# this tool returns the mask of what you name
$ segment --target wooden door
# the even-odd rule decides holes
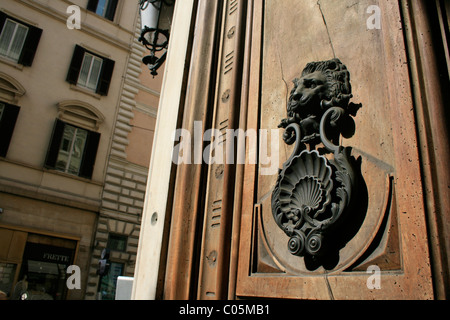
[[[293,80],[302,76],[302,72],[308,63],[338,59],[345,65],[350,75],[352,102],[359,107],[352,111],[351,120],[344,125],[349,130],[332,144],[348,148],[354,174],[360,178],[353,191],[353,205],[346,218],[329,237],[328,242],[334,245],[333,250],[323,254],[320,259],[305,255],[295,255],[290,252],[290,238],[274,219],[272,198],[279,174],[261,174],[268,165],[246,163],[242,179],[242,204],[239,209],[240,233],[232,241],[238,242],[239,252],[237,259],[236,297],[311,299],[433,299],[433,292],[416,128],[407,54],[402,26],[402,14],[399,2],[382,0],[378,1],[288,0],[249,0],[248,14],[251,38],[247,50],[248,75],[244,73],[244,80],[248,78],[248,101],[246,130],[264,130],[268,131],[269,151],[278,139],[279,169],[284,166],[295,150],[283,140],[283,127],[275,135],[273,131],[287,115],[287,105],[292,98]],[[332,161],[333,156],[323,151],[324,147],[320,141],[316,144],[304,145],[308,151],[317,150],[318,155]],[[334,177],[335,185],[340,182]]]

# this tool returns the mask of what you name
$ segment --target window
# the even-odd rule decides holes
[[[100,138],[100,134],[77,127],[64,122],[58,119],[55,124],[49,149],[45,163],[45,167],[51,169],[79,176],[85,178],[90,179],[92,176]]]
[[[106,96],[108,93],[115,62],[109,59],[97,55],[77,45],[75,48],[68,74],[66,80],[70,83],[93,91],[101,95]]]
[[[108,239],[107,248],[108,248],[113,251],[126,252],[127,240],[127,236],[125,236],[114,234],[110,234]]]
[[[17,63],[26,66],[31,66],[33,61],[42,32],[43,30],[19,21],[9,16],[2,12],[0,12],[0,56],[4,57]]]
[[[96,90],[99,77],[103,60],[100,58],[88,53],[85,53],[83,61],[78,79],[77,85],[91,89]]]
[[[104,17],[109,20],[114,20],[114,18],[117,6],[117,0],[89,0],[87,8],[89,10],[96,13],[98,15]]]
[[[101,300],[115,300],[115,295],[117,284],[117,279],[124,274],[125,265],[123,263],[111,262],[108,274],[105,276],[101,277],[99,292],[101,293]]]
[[[20,107],[1,102],[0,103],[0,157],[6,157],[8,149],[9,149],[10,143],[13,133],[20,109]]]
[[[83,153],[87,138],[88,133],[87,131],[67,124],[64,128],[64,131],[62,140],[58,155],[55,169],[64,172],[72,174],[78,175],[80,171],[82,158]]]
[[[0,55],[4,56],[13,60],[17,62],[20,56],[28,31],[28,27],[14,21],[7,19],[3,28],[2,32],[0,36]]]

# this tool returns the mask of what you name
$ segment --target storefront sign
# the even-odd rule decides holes
[[[53,253],[44,252],[43,255],[42,259],[46,261],[49,261],[58,263],[62,263],[64,264],[69,263],[69,261],[70,257],[66,255],[55,254]]]
[[[31,243],[27,243],[26,249],[26,253],[24,256],[29,260],[54,263],[61,264],[70,265],[73,254],[73,250],[66,248],[46,245]]]

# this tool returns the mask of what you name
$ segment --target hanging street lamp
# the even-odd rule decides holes
[[[142,61],[150,70],[154,78],[158,74],[157,71],[166,60],[168,46],[170,34],[170,19],[165,19],[168,21],[164,21],[163,16],[170,8],[174,6],[175,0],[140,0],[141,26],[141,34],[139,41],[150,51],[149,55],[144,57]]]

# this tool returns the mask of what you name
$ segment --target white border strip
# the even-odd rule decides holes
[[[155,137],[152,153],[152,159],[150,165],[146,196],[144,206],[136,265],[132,300],[154,300],[156,295],[165,218],[169,189],[170,176],[172,167],[173,135],[176,129],[184,77],[191,23],[194,7],[194,0],[176,1],[167,60],[165,67],[164,77],[157,119]]]

